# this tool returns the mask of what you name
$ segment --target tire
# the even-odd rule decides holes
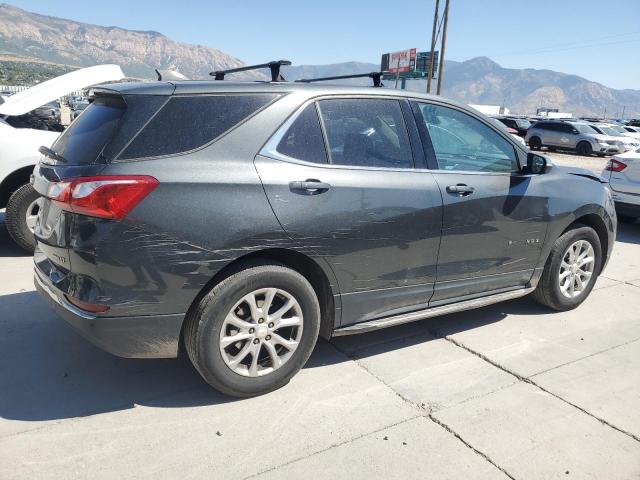
[[[585,141],[581,141],[583,142],[579,142],[576,148],[576,151],[579,155],[584,156],[591,156],[593,152],[593,150],[590,143]]]
[[[542,143],[540,138],[536,136],[534,136],[529,139],[529,145],[530,149],[535,150],[540,150],[542,146]]]
[[[581,304],[588,296],[593,288],[601,268],[602,252],[599,237],[591,227],[577,225],[558,238],[555,242],[547,260],[543,273],[535,290],[532,295],[536,301],[552,309],[559,311],[571,310]],[[589,243],[593,251],[593,263],[588,267],[592,269],[588,281],[582,290],[574,296],[570,298],[562,292],[560,276],[562,272],[561,267],[563,260],[568,253],[568,249],[580,241]],[[571,274],[568,278],[564,277],[568,281],[572,280]]]
[[[30,253],[34,252],[36,245],[36,241],[32,231],[27,224],[27,211],[30,210],[32,214],[36,214],[39,207],[35,202],[41,197],[30,184],[25,184],[16,190],[10,197],[6,207],[6,215],[5,219],[6,227],[10,236],[21,248]]]
[[[630,224],[634,223],[637,219],[637,217],[630,216],[626,215],[617,215],[617,218],[619,222],[626,224]]]
[[[243,264],[230,275],[212,288],[186,316],[184,331],[185,347],[191,362],[207,383],[226,395],[237,397],[249,397],[264,394],[284,386],[306,363],[317,341],[320,324],[320,308],[314,289],[304,276],[289,268],[273,262],[253,262]],[[268,309],[269,316],[262,318],[261,306],[255,309],[256,315],[251,315],[249,303],[244,299],[253,296],[257,305],[263,306],[266,298],[255,292],[264,289],[275,290],[276,294]],[[285,293],[291,296],[298,304],[285,312],[280,321],[291,323],[301,316],[300,327],[278,327],[275,323],[276,314],[288,300]],[[290,350],[277,342],[277,334],[286,341],[297,340],[297,348]],[[220,340],[224,337],[232,337],[239,334],[247,337],[224,346]],[[271,352],[275,352],[283,363],[277,368]],[[252,350],[257,348],[259,353],[255,362]],[[227,321],[235,311],[235,318],[231,324]],[[230,365],[245,352],[240,362]]]

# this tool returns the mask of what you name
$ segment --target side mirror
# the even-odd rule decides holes
[[[547,159],[544,157],[536,154],[530,151],[527,155],[526,173],[533,174],[541,174],[546,171],[547,163]]]

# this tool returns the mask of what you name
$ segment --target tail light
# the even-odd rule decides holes
[[[103,176],[81,177],[69,180],[49,184],[47,197],[65,210],[89,216],[118,220],[123,218],[152,191],[156,188],[159,182],[154,177],[137,175],[116,175],[112,176]]]
[[[64,294],[67,301],[75,306],[80,309],[91,313],[102,313],[106,312],[111,308],[107,305],[101,304],[93,304],[82,301],[74,297]]]
[[[613,158],[611,159],[610,159],[605,168],[605,170],[615,172],[620,172],[626,168],[627,166],[626,164],[620,161]]]

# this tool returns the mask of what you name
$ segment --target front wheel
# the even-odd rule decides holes
[[[592,145],[588,142],[580,142],[577,146],[576,150],[579,155],[584,156],[591,156],[593,152]]]
[[[31,184],[26,184],[18,188],[10,197],[6,209],[6,217],[5,221],[7,230],[12,239],[23,249],[30,253],[34,252],[36,245],[36,241],[33,233],[42,198]]]
[[[284,386],[304,365],[312,352],[318,337],[320,322],[320,310],[318,300],[313,288],[304,276],[289,268],[275,263],[255,262],[245,266],[216,285],[187,316],[184,332],[185,346],[192,363],[206,381],[216,389],[230,396],[247,397],[263,394]]]
[[[532,295],[538,302],[555,310],[562,311],[573,309],[582,303],[588,296],[593,288],[601,267],[602,257],[601,245],[598,235],[591,227],[583,226],[576,226],[566,232],[556,240],[547,261],[541,279]]]

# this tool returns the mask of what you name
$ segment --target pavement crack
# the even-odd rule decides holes
[[[460,348],[461,348],[499,369],[513,376],[522,382],[529,384],[565,403],[605,425],[629,437],[640,443],[640,437],[619,427],[575,404],[555,393],[543,387],[530,378],[523,376],[492,360],[482,353],[478,352],[449,336],[435,329],[425,326],[425,327],[432,335],[445,340]]]
[[[451,428],[451,427],[435,417],[429,413],[428,418],[433,422],[441,427],[456,438],[468,448],[483,458],[511,479],[515,480],[515,477],[512,475],[505,469],[498,464],[487,454],[479,450],[472,445],[468,442],[459,434]]]
[[[428,415],[431,411],[430,407],[427,407],[423,404],[419,404],[410,400],[404,396],[387,383],[385,381],[370,370],[352,353],[350,354],[344,351],[334,344],[329,342],[330,345],[337,351],[345,356],[350,360],[354,362],[356,365],[367,373],[390,390],[404,402],[410,406],[419,410],[423,412],[426,411]]]
[[[638,337],[618,345],[613,346],[593,353],[573,360],[541,371],[529,376],[529,379],[560,368],[580,361],[600,354],[605,353],[630,344],[640,340],[640,337]]]
[[[352,443],[357,440],[379,433],[384,430],[398,426],[418,418],[424,418],[424,415],[416,415],[398,422],[381,427],[372,431],[366,432],[341,442],[337,442],[307,455],[301,456],[279,465],[259,471],[243,478],[245,480],[255,478],[266,473],[274,471],[303,460],[320,454],[332,449],[338,447]]]

